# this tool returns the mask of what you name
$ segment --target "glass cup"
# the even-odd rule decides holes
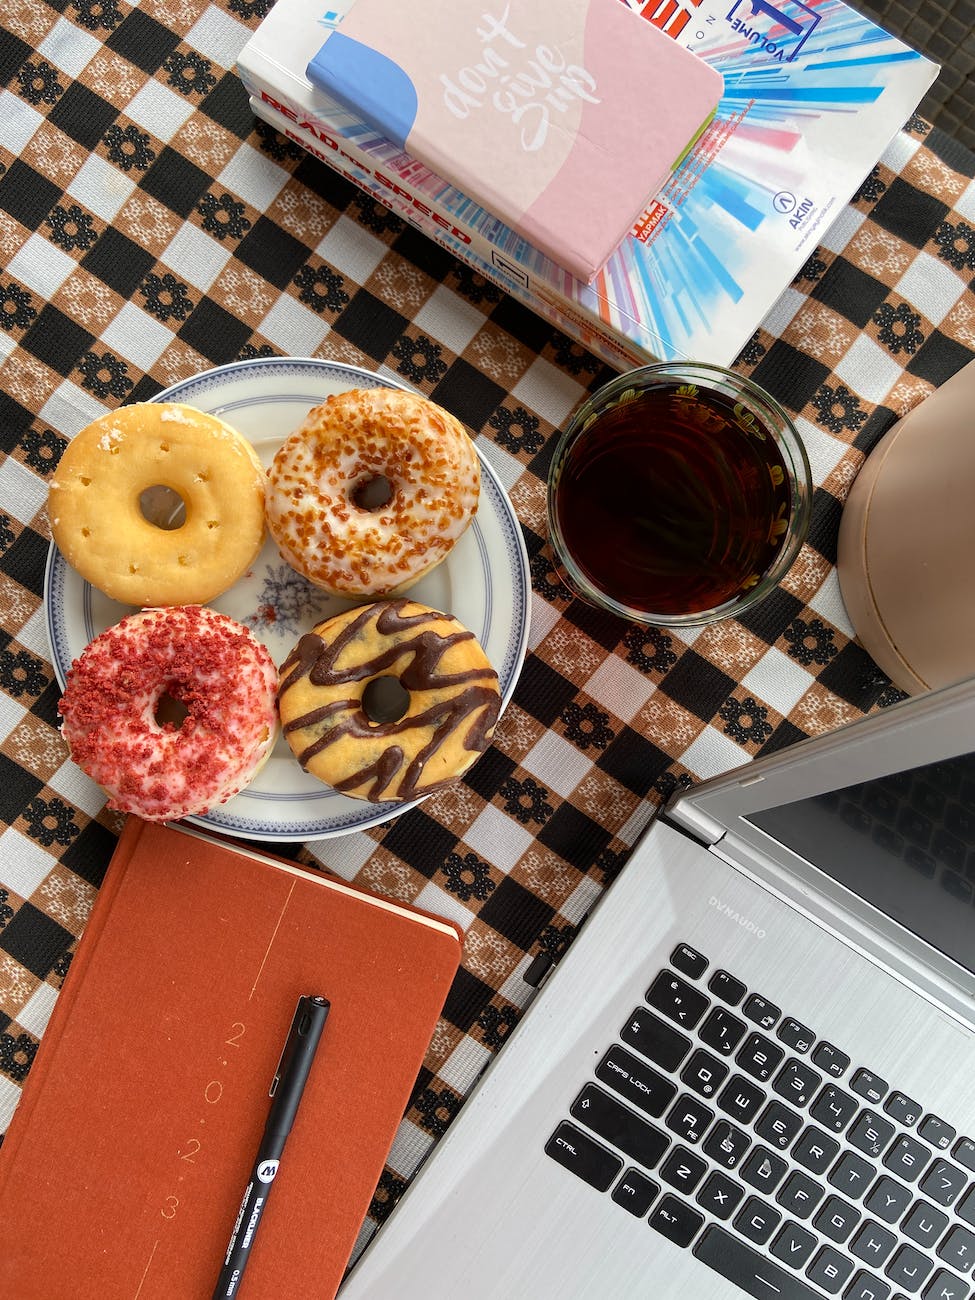
[[[587,602],[640,624],[686,627],[737,616],[767,595],[790,568],[808,532],[812,492],[811,472],[805,448],[788,414],[769,394],[745,377],[719,367],[695,363],[661,363],[621,374],[595,392],[575,411],[557,446],[548,481],[548,522],[558,573],[569,588]]]

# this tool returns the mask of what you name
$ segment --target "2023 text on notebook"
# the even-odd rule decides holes
[[[268,1109],[268,1091],[299,996],[316,990],[332,1001],[327,1038],[307,1085],[241,1289],[244,1298],[330,1296],[338,1287],[460,959],[459,935],[452,924],[353,888],[338,879],[192,832],[128,819],[0,1153],[0,1213],[4,1242],[0,1292],[24,1300],[124,1296],[146,1299],[211,1295]]]

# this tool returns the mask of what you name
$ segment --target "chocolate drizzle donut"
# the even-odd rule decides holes
[[[501,707],[497,676],[475,636],[454,618],[412,601],[400,599],[351,608],[305,634],[282,666],[278,700],[284,735],[300,764],[320,780],[347,795],[377,802],[414,800],[462,774],[489,745]]]

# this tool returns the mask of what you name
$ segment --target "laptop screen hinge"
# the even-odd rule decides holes
[[[689,834],[706,848],[711,848],[718,844],[727,833],[728,826],[702,813],[694,803],[683,799],[677,799],[674,803],[661,811],[656,819],[676,830]]]

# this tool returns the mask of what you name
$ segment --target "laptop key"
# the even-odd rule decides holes
[[[694,1143],[700,1142],[714,1117],[714,1112],[686,1093],[678,1098],[665,1120],[666,1126],[686,1141]]]
[[[787,1219],[781,1230],[770,1247],[771,1253],[794,1269],[799,1270],[805,1266],[818,1243],[814,1235],[793,1221]]]
[[[955,1159],[963,1166],[971,1171],[975,1172],[975,1141],[967,1137],[961,1137],[956,1144],[952,1153]]]
[[[660,1117],[677,1094],[676,1085],[618,1045],[613,1045],[608,1050],[595,1070],[596,1077],[646,1113],[654,1117]]]
[[[781,1221],[783,1216],[779,1211],[758,1197],[750,1196],[734,1220],[734,1226],[740,1234],[756,1244],[765,1245]]]
[[[624,1165],[621,1159],[570,1123],[564,1121],[557,1128],[544,1147],[545,1153],[599,1191],[606,1192]]]
[[[918,1126],[918,1132],[920,1136],[940,1150],[947,1150],[956,1137],[956,1130],[944,1120],[934,1115],[929,1114],[924,1117]]]
[[[773,1082],[773,1090],[796,1106],[801,1107],[805,1106],[823,1082],[822,1076],[815,1070],[796,1058],[789,1058]]]
[[[851,1145],[865,1153],[868,1157],[879,1158],[894,1136],[895,1129],[892,1123],[869,1110],[862,1110],[847,1133],[847,1139]]]
[[[646,999],[649,1005],[686,1029],[693,1029],[703,1016],[710,1004],[705,994],[687,983],[677,975],[663,970],[654,980],[647,992]]]
[[[636,1169],[628,1168],[613,1190],[611,1199],[636,1217],[644,1218],[660,1189],[659,1185]]]
[[[735,1074],[726,1085],[717,1099],[717,1104],[723,1111],[744,1124],[749,1124],[767,1099],[763,1091],[741,1075]]]
[[[601,1089],[590,1083],[584,1087],[570,1107],[572,1117],[647,1168],[653,1169],[670,1144],[666,1135],[648,1123]]]
[[[781,1300],[821,1300],[820,1294],[767,1257],[756,1252],[719,1226],[710,1224],[692,1250],[695,1257],[755,1300],[768,1300],[771,1296]]]
[[[788,1167],[786,1161],[766,1147],[755,1146],[740,1170],[741,1178],[763,1194],[771,1194],[784,1176]]]
[[[691,1041],[644,1008],[637,1007],[619,1034],[622,1040],[666,1071],[674,1072],[691,1048]]]
[[[707,1163],[694,1153],[678,1145],[668,1154],[659,1171],[662,1179],[686,1195],[691,1195],[707,1171]]]
[[[887,1099],[884,1104],[884,1111],[898,1122],[908,1127],[913,1127],[921,1116],[922,1110],[921,1105],[899,1091],[895,1091]]]
[[[771,1101],[754,1124],[755,1131],[769,1143],[781,1150],[787,1149],[801,1130],[803,1122],[801,1116],[780,1102]]]
[[[874,1104],[879,1104],[887,1093],[890,1086],[881,1078],[866,1068],[860,1068],[855,1072],[850,1081],[850,1087],[853,1092]]]
[[[712,1097],[729,1074],[729,1068],[715,1057],[699,1048],[690,1058],[679,1076],[683,1082],[694,1091],[707,1098]]]
[[[693,979],[699,979],[707,969],[708,963],[707,958],[688,945],[681,943],[675,948],[670,957],[671,965],[682,973]]]
[[[860,1198],[871,1185],[876,1175],[876,1168],[854,1152],[845,1152],[828,1175],[828,1181],[841,1192],[854,1199]]]
[[[808,1052],[813,1044],[815,1037],[812,1031],[793,1018],[787,1017],[779,1026],[776,1032],[780,1040],[793,1050],[802,1053]]]
[[[851,1063],[850,1057],[825,1040],[817,1044],[812,1055],[813,1063],[826,1073],[835,1078],[841,1077],[849,1067]]]
[[[672,1195],[666,1194],[651,1213],[648,1221],[651,1227],[678,1246],[685,1248],[690,1245],[705,1220],[701,1214]]]
[[[751,1144],[751,1139],[743,1130],[726,1120],[719,1120],[711,1129],[703,1144],[703,1151],[713,1161],[726,1169],[734,1169],[743,1159]]]
[[[698,1192],[696,1198],[697,1203],[716,1218],[723,1220],[729,1219],[745,1195],[745,1189],[719,1171],[713,1171]]]
[[[846,1241],[862,1218],[861,1211],[839,1196],[830,1195],[819,1210],[814,1220],[814,1225],[819,1232],[833,1242],[841,1244]]]
[[[860,1270],[856,1275],[850,1285],[844,1293],[844,1300],[888,1300],[892,1293],[890,1285],[882,1279]]]
[[[832,1084],[826,1084],[810,1108],[810,1115],[827,1130],[836,1133],[842,1132],[859,1109],[859,1105],[855,1098]]]
[[[771,1029],[781,1016],[781,1009],[758,994],[751,994],[744,1003],[742,1008],[744,1015],[762,1028]]]
[[[886,1266],[885,1272],[894,1284],[911,1293],[916,1293],[934,1268],[934,1262],[911,1245],[901,1245]]]
[[[699,1036],[704,1043],[719,1053],[726,1056],[733,1052],[746,1032],[745,1023],[722,1007],[715,1006],[710,1012],[698,1030]]]
[[[969,1224],[975,1226],[975,1185],[973,1185],[958,1204],[956,1211],[959,1217]]]
[[[836,1295],[854,1270],[854,1262],[830,1246],[824,1245],[806,1269],[806,1275],[830,1295]]]
[[[729,1005],[736,1006],[740,1003],[746,992],[746,986],[739,980],[726,971],[718,969],[712,976],[708,984],[708,989]]]
[[[933,1201],[942,1206],[950,1206],[967,1186],[968,1180],[964,1172],[956,1166],[943,1159],[936,1159],[919,1182],[920,1190]]]
[[[967,1300],[970,1294],[968,1285],[946,1270],[939,1269],[924,1289],[923,1300]]]
[[[815,1126],[809,1125],[802,1133],[792,1149],[793,1158],[811,1172],[817,1174],[825,1174],[840,1149],[840,1144],[833,1138]]]
[[[904,1181],[911,1182],[915,1181],[930,1162],[931,1158],[931,1150],[910,1137],[903,1135],[888,1149],[883,1161],[884,1165]]]
[[[913,1193],[902,1184],[884,1175],[878,1179],[865,1200],[865,1205],[869,1212],[886,1222],[892,1224],[897,1223],[913,1200]]]
[[[736,1063],[746,1072],[761,1082],[765,1082],[771,1077],[785,1056],[784,1051],[761,1034],[752,1033],[745,1041],[735,1057]]]
[[[948,1216],[928,1203],[918,1200],[913,1205],[901,1224],[901,1231],[914,1242],[926,1248],[933,1248],[941,1238],[949,1222]]]
[[[879,1268],[889,1256],[897,1242],[895,1235],[872,1220],[867,1220],[857,1232],[850,1243],[849,1249],[855,1256],[872,1267]]]
[[[808,1219],[825,1194],[825,1188],[801,1171],[794,1171],[776,1194],[777,1202],[798,1218]]]
[[[975,1234],[959,1225],[954,1225],[936,1250],[937,1256],[961,1272],[968,1272],[975,1264]]]

